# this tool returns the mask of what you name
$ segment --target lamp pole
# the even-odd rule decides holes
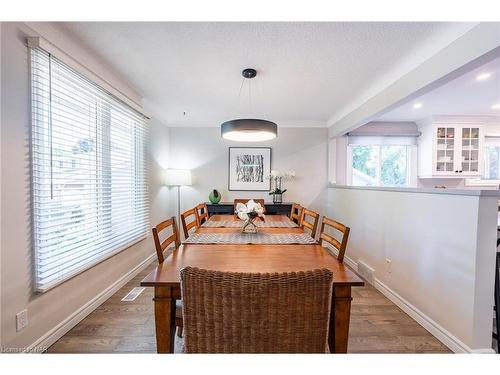
[[[180,190],[181,186],[188,186],[192,184],[191,174],[190,170],[172,169],[166,169],[165,181],[166,185],[170,186],[177,187],[177,217],[178,225],[180,225],[181,219],[181,201]]]
[[[177,214],[178,224],[176,225],[180,226],[181,225],[180,214],[181,209],[180,204],[180,191],[181,185],[177,185],[177,204],[178,216]]]

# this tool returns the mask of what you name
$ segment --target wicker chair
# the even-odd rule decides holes
[[[181,285],[183,304],[185,347],[186,353],[325,353],[328,349],[328,331],[331,303],[333,273],[326,269],[310,271],[274,274],[220,272],[188,267],[181,270]]]

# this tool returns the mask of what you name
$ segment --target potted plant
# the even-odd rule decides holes
[[[273,195],[273,203],[283,203],[283,197],[282,199],[283,194],[288,190],[282,187],[283,180],[292,180],[295,176],[295,171],[280,172],[276,170],[272,170],[269,177],[267,177],[271,179],[271,190],[268,195]]]

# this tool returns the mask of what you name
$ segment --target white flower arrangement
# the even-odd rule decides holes
[[[240,203],[236,204],[235,212],[238,218],[242,220],[255,219],[257,216],[263,220],[265,219],[264,208],[258,203],[250,199],[246,204]]]

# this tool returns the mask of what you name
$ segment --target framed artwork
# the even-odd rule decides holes
[[[228,190],[233,191],[270,191],[271,181],[268,177],[271,171],[271,147],[229,147],[229,154]]]

